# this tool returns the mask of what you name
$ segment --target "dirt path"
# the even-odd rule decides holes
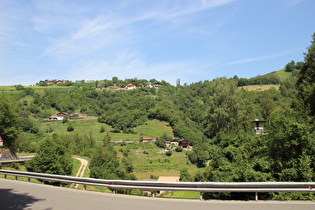
[[[83,177],[85,171],[88,164],[88,161],[84,159],[73,156],[75,157],[72,157],[80,161],[81,163],[80,168],[79,168],[77,173],[76,176],[77,177]],[[78,186],[78,184],[76,184],[74,188],[77,188]]]

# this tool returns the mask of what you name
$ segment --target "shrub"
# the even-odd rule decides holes
[[[69,124],[67,128],[67,132],[68,130],[69,132],[74,131],[74,129],[73,125]]]
[[[17,170],[19,170],[19,166],[20,166],[18,163],[14,162],[10,164],[11,167]]]
[[[167,156],[171,156],[172,154],[172,152],[173,151],[169,150],[165,153]]]
[[[178,145],[175,149],[176,152],[182,152],[183,150],[183,148],[179,146]]]

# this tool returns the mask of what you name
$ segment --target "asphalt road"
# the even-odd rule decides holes
[[[104,193],[80,190],[49,186],[50,185],[37,184],[20,181],[0,179],[0,210],[12,209],[17,210],[23,209],[46,210],[57,209],[68,210],[73,209],[77,210],[106,209],[143,210],[165,210],[169,209],[174,210],[182,210],[191,209],[195,210],[206,209],[215,209],[226,210],[230,209],[237,210],[263,210],[261,209],[276,210],[280,209],[289,210],[311,210],[315,210],[315,202],[291,201],[212,201],[189,200],[183,199],[175,199],[155,198],[135,196],[124,195]]]

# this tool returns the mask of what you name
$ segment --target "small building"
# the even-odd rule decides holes
[[[256,120],[252,121],[252,126],[253,126],[252,130],[257,134],[263,134],[264,132],[264,124],[267,122],[263,120],[255,119]]]
[[[64,116],[51,116],[50,115],[49,120],[63,120],[64,118]]]
[[[68,117],[68,113],[62,112],[60,112],[56,115],[59,116],[66,116],[67,115]]]
[[[136,85],[132,83],[128,83],[130,84],[127,84],[126,88],[127,90],[131,90],[136,89]]]
[[[152,86],[157,87],[161,87],[163,85],[160,83],[153,83]]]
[[[189,141],[187,140],[183,140],[185,139],[181,140],[178,142],[178,145],[182,147],[183,148],[188,148],[189,144]]]
[[[148,143],[146,142],[152,141],[152,138],[148,137],[144,137],[140,140],[144,143]]]

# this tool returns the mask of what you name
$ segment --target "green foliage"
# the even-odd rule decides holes
[[[96,148],[95,152],[94,152],[89,165],[90,169],[90,177],[92,178],[107,179],[135,179],[135,177],[129,173],[133,171],[133,167],[131,163],[127,158],[123,158],[122,164],[120,164],[118,159],[117,157],[117,153],[111,144],[107,144],[106,146],[100,146]]]
[[[169,150],[165,153],[167,156],[170,156],[174,153],[170,150]]]
[[[68,116],[66,114],[63,118],[62,123],[64,123],[68,122]]]
[[[1,100],[0,107],[0,134],[4,142],[4,146],[5,146],[15,151],[16,147],[15,141],[18,136],[20,131],[19,128],[19,122],[17,109],[15,105],[14,100],[5,93],[3,92],[1,93],[0,94],[0,102]]]
[[[100,131],[100,133],[104,133],[105,131],[105,127],[103,126],[101,126]]]
[[[67,129],[67,131],[72,132],[70,131],[74,131],[74,127],[73,124],[69,123]]]
[[[254,85],[273,84],[279,84],[280,82],[280,78],[277,74],[271,73],[270,74],[257,76],[249,79],[243,78],[237,79],[237,86],[241,86]]]
[[[41,143],[40,148],[38,152],[34,158],[26,162],[26,167],[28,171],[36,172],[41,173],[55,174],[66,175],[71,175],[73,164],[71,157],[71,153],[69,152],[67,143],[56,135],[51,138],[47,138]]]
[[[110,137],[109,132],[106,132],[106,136],[105,134],[103,141],[103,145],[104,147],[110,144],[111,140],[111,135]]]
[[[315,165],[313,165],[315,152],[314,145],[315,147],[315,134],[308,132],[313,129],[311,124],[307,121],[311,120],[303,111],[295,110],[294,112],[288,108],[284,108],[276,112],[272,115],[273,126],[269,128],[270,132],[266,137],[268,145],[272,173],[275,179],[281,181],[312,181],[315,177]],[[299,112],[298,117],[294,116]]]
[[[10,166],[11,167],[17,170],[19,170],[20,165],[18,164],[20,163],[13,162],[15,163],[11,163]]]
[[[188,168],[182,168],[180,171],[180,177],[181,181],[185,182],[189,182],[192,181],[193,177],[192,179],[191,173],[190,175],[187,169]]]
[[[310,47],[308,49],[308,53],[304,56],[305,62],[301,69],[297,83],[298,88],[300,95],[302,99],[306,105],[310,106],[312,114],[315,115],[315,32],[312,37],[314,39],[310,42],[312,43]]]
[[[173,139],[170,137],[166,135],[168,134],[164,133],[160,138],[156,139],[155,144],[160,148],[166,148],[166,141],[170,141]]]
[[[287,72],[293,72],[296,67],[295,61],[292,60],[292,61],[287,64],[286,63],[285,70]]]
[[[204,121],[204,131],[207,136],[211,138],[222,132],[227,133],[233,133],[248,129],[248,126],[251,120],[256,119],[253,117],[258,115],[254,111],[253,107],[253,103],[249,103],[254,99],[252,98],[248,98],[249,94],[243,90],[236,89],[236,84],[233,80],[229,80],[225,78],[221,78],[215,80],[210,84],[208,89],[209,93],[208,105]]]
[[[175,149],[176,152],[182,152],[183,150],[184,149],[180,146],[177,146]]]

